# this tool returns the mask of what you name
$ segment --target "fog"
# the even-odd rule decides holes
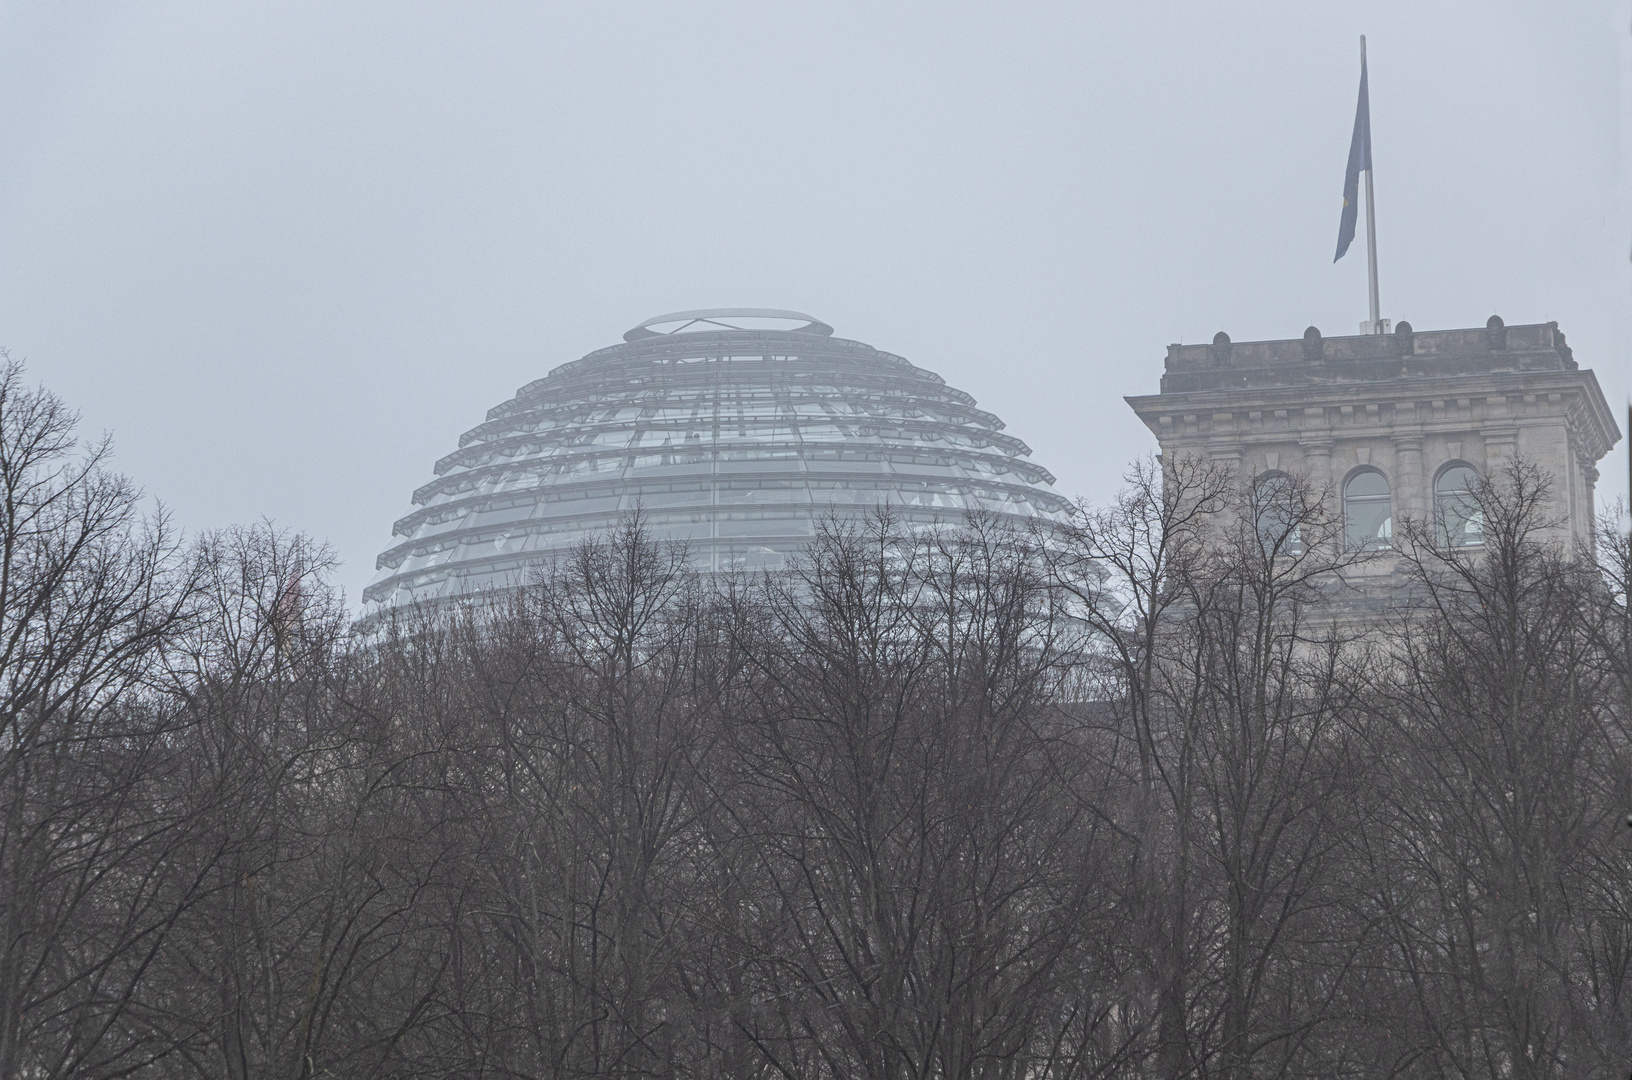
[[[1176,5],[595,4],[276,5],[10,3],[0,13],[0,342],[117,443],[117,463],[191,531],[266,517],[334,544],[352,603],[411,494],[462,433],[519,386],[663,311],[729,305],[795,308],[939,373],[1005,419],[1070,495],[1107,498],[1129,459],[1156,448],[1121,396],[1155,391],[1166,345],[1228,331],[1235,340],[1353,332],[1367,313],[1363,243],[1331,264],[1358,72],[1358,35],[1368,35],[1383,315],[1425,329],[1556,320],[1615,406],[1630,390],[1632,5],[1615,2]],[[1602,463],[1601,499],[1626,492],[1625,455]]]

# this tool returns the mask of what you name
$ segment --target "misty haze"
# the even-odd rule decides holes
[[[51,5],[29,1],[0,14],[0,702],[0,1078],[589,1077],[785,1080],[1625,1077],[1632,1071],[1632,455],[1632,4],[1191,7],[752,5]]]

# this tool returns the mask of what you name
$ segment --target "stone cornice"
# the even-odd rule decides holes
[[[1371,381],[1209,389],[1126,397],[1126,401],[1159,439],[1217,437],[1220,420],[1227,418],[1231,435],[1256,440],[1278,436],[1294,441],[1324,428],[1328,437],[1362,436],[1404,422],[1417,432],[1458,429],[1484,423],[1525,424],[1536,397],[1568,396],[1564,414],[1581,450],[1595,461],[1605,456],[1622,434],[1592,371],[1579,369],[1428,376]],[[1409,418],[1400,416],[1400,406],[1411,406]],[[1194,428],[1182,421],[1192,416],[1198,422]],[[1444,402],[1454,407],[1447,416]]]

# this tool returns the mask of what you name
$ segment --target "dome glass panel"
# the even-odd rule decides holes
[[[394,525],[394,542],[377,558],[377,577],[363,592],[365,618],[394,606],[522,585],[552,553],[607,528],[638,507],[655,537],[685,541],[699,571],[778,568],[810,541],[820,520],[831,514],[863,513],[886,502],[907,527],[960,523],[969,511],[985,511],[1021,524],[1036,518],[1057,519],[1070,505],[1051,489],[1052,474],[1029,460],[1030,448],[1004,431],[1002,422],[933,373],[862,343],[833,337],[828,325],[798,313],[710,311],[658,317],[628,333],[625,342],[557,367],[498,406],[435,466],[436,477],[413,494],[414,509]],[[777,319],[802,325],[777,330]]]

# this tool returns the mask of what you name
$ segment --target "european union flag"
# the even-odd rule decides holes
[[[1372,169],[1368,86],[1366,62],[1362,51],[1362,67],[1357,108],[1344,184],[1342,216],[1334,263],[1343,257],[1355,236],[1359,205],[1359,177],[1361,172]]]

